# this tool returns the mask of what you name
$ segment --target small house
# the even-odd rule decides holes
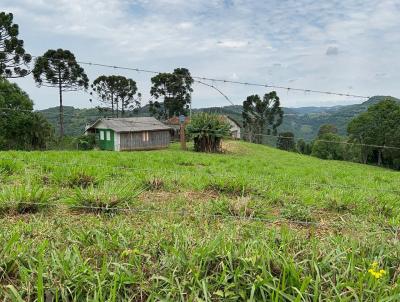
[[[175,116],[165,121],[164,124],[165,124],[171,128],[170,133],[171,131],[171,138],[174,140],[179,140],[180,138],[180,124],[179,117],[177,117]],[[189,117],[185,117],[185,126],[189,125],[190,119]]]
[[[229,116],[225,115],[223,116],[230,125],[231,127],[230,129],[231,137],[235,139],[240,139],[241,137],[241,127],[239,123]]]
[[[100,149],[104,150],[119,151],[146,150],[166,148],[169,146],[170,140],[170,132],[171,128],[165,125],[153,117],[131,117],[127,118],[103,118],[98,120],[93,124],[87,127],[84,134],[94,133],[96,136],[96,141]]]

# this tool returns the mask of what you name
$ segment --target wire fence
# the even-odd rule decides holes
[[[241,180],[245,180],[251,182],[256,182],[262,186],[267,187],[277,184],[285,184],[297,186],[306,186],[315,188],[320,187],[331,189],[354,190],[368,192],[383,192],[387,193],[400,194],[400,189],[389,189],[376,187],[374,188],[356,185],[333,184],[325,182],[309,181],[310,182],[291,179],[289,175],[285,175],[280,179],[275,178],[270,180],[266,177],[256,177],[249,175],[235,175],[231,173],[218,173],[206,171],[201,171],[200,168],[196,168],[197,176],[198,177],[202,176],[199,172],[203,173],[204,177],[220,178]],[[120,171],[127,171],[139,173],[143,172],[161,174],[180,175],[184,174],[193,176],[193,171],[185,170],[158,169],[150,168],[144,168],[120,166],[113,166],[98,164],[92,164],[88,162],[89,158],[83,158],[78,162],[60,162],[54,161],[48,158],[39,160],[35,159],[29,159],[29,160],[17,158],[3,157],[0,160],[7,160],[24,162],[26,164],[31,164],[33,163],[45,165],[52,165],[62,167],[77,167],[86,168],[90,167],[115,170]],[[389,184],[391,186],[397,184]],[[335,181],[331,179],[330,181]]]
[[[177,210],[131,207],[101,206],[74,205],[62,202],[58,203],[50,202],[13,202],[12,201],[2,205],[18,207],[25,206],[30,207],[35,206],[39,206],[43,208],[51,208],[62,209],[66,208],[72,210],[80,210],[100,214],[120,213],[129,214],[139,214],[148,213],[152,214],[173,215],[183,218],[194,217],[200,219],[210,219],[217,220],[222,219],[238,221],[254,222],[258,222],[275,225],[285,224],[288,225],[297,225],[306,227],[321,228],[341,228],[339,229],[353,228],[352,224],[341,216],[340,219],[330,223],[325,221],[323,222],[311,221],[295,219],[290,219],[279,216],[267,218],[265,217],[258,217],[250,215],[238,215],[215,213],[208,213],[190,210],[184,208]],[[400,228],[392,226],[379,226],[384,231],[396,234],[400,232]],[[363,221],[356,222],[359,223],[365,227],[371,227],[374,223]]]

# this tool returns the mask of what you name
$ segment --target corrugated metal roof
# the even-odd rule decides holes
[[[104,124],[108,129],[112,129],[116,132],[135,132],[150,131],[163,130],[167,130],[172,129],[164,124],[153,117],[130,117],[128,118],[105,118],[97,120],[97,121],[87,129],[95,128],[100,122]]]

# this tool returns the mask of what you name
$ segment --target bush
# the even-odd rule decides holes
[[[344,150],[342,142],[341,144],[342,139],[340,136],[331,133],[327,133],[318,138],[314,143],[312,149],[312,153],[311,155],[322,159],[337,160],[342,160],[344,157]]]
[[[231,126],[229,124],[222,116],[214,114],[204,113],[204,112],[195,115],[191,120],[190,124],[187,127],[187,132],[194,141],[194,147],[195,151],[202,152],[221,152],[221,147],[222,139],[230,135],[229,131]]]
[[[277,148],[287,151],[294,151],[296,150],[296,146],[294,136],[295,135],[291,132],[284,132],[279,134],[277,142]]]
[[[84,135],[80,136],[75,139],[75,143],[77,147],[78,150],[93,150],[96,145],[95,134],[87,134],[89,135]]]

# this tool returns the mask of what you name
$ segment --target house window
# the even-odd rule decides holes
[[[149,140],[149,132],[147,131],[143,132],[142,133],[142,141],[144,142],[148,142]]]
[[[104,140],[104,131],[100,131],[100,140]]]
[[[111,132],[110,131],[106,131],[106,140],[109,141],[111,140]]]

